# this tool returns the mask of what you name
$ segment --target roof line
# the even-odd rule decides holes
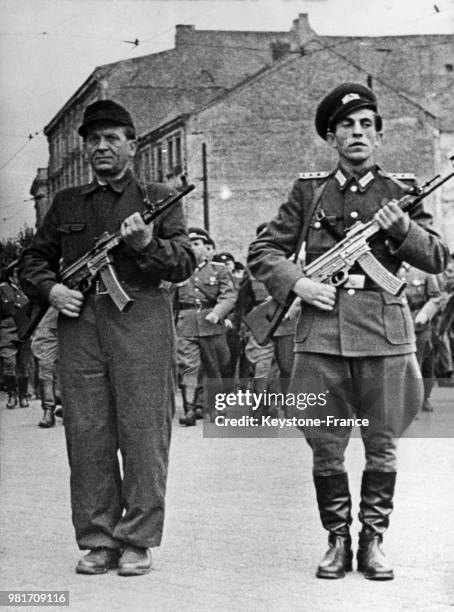
[[[327,51],[336,55],[355,68],[360,71],[371,76],[379,83],[420,110],[435,121],[440,118],[432,113],[411,97],[391,85],[376,75],[370,72],[363,67],[337,51],[324,45],[317,37],[311,41],[316,42],[320,45]]]

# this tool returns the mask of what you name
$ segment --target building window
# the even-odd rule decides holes
[[[158,145],[156,151],[156,178],[158,182],[164,182],[163,154],[162,145]]]

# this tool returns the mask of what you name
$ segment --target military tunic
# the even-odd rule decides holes
[[[64,421],[70,469],[71,500],[77,543],[82,550],[102,547],[117,548],[125,544],[146,548],[159,545],[162,535],[169,446],[174,403],[176,361],[174,327],[168,290],[160,285],[162,281],[179,282],[191,275],[195,265],[181,204],[176,204],[153,223],[153,240],[139,253],[123,242],[111,252],[120,281],[134,301],[128,312],[120,312],[108,294],[96,292],[96,283],[88,294],[81,315],[74,319],[60,315],[58,319],[59,361],[65,417]],[[129,170],[122,178],[105,185],[96,182],[58,192],[32,244],[24,253],[20,266],[24,289],[32,296],[47,300],[50,289],[56,283],[60,257],[67,266],[92,248],[94,239],[104,231],[115,232],[124,219],[146,208],[143,191]],[[172,192],[165,185],[149,184],[147,190],[150,201],[157,202]],[[122,453],[123,475],[118,462],[118,448]]]
[[[186,387],[189,402],[193,403],[196,388],[198,371],[201,363],[208,378],[211,382],[210,387],[215,394],[217,388],[222,386],[223,373],[228,364],[230,356],[225,336],[224,318],[233,310],[236,299],[236,292],[231,274],[223,264],[206,260],[199,264],[194,273],[187,281],[177,284],[176,293],[178,351],[178,364],[180,384]],[[207,322],[206,317],[212,311],[219,319],[218,323]]]
[[[353,276],[351,284],[338,289],[335,307],[332,311],[323,311],[303,302],[296,335],[296,360],[293,372],[292,392],[325,392],[330,389],[326,408],[313,410],[318,416],[322,414],[368,416],[372,425],[362,433],[366,449],[366,470],[395,471],[395,440],[409,423],[422,402],[422,390],[417,382],[420,375],[414,354],[415,338],[410,312],[405,299],[385,292],[356,265],[350,272],[363,277],[361,289]],[[391,177],[375,165],[358,177],[351,176],[341,166],[321,177],[303,177],[295,182],[287,202],[281,206],[277,215],[250,246],[248,261],[252,274],[264,282],[275,299],[284,304],[296,281],[305,275],[289,258],[296,249],[304,226],[308,230],[306,236],[306,262],[310,263],[344,236],[344,231],[358,221],[368,222],[385,201],[402,197],[408,191],[403,183]],[[381,232],[369,241],[373,255],[391,273],[395,274],[403,260],[432,274],[442,271],[447,263],[448,250],[432,227],[430,216],[420,203],[409,207],[410,228],[401,244]],[[344,471],[343,458],[350,432],[345,428],[322,428],[304,432],[314,451],[314,472],[323,475]],[[318,201],[311,215],[317,193]]]
[[[16,376],[19,378],[23,378],[27,377],[27,367],[30,357],[30,341],[23,342],[19,339],[15,317],[19,309],[23,307],[28,303],[28,299],[24,293],[19,287],[12,283],[6,282],[0,283],[0,357],[3,363],[3,374],[7,376]]]

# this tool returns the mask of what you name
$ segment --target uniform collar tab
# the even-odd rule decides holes
[[[338,168],[334,175],[334,177],[338,184],[341,190],[343,190],[346,186],[348,182],[348,178],[341,169],[342,168]]]

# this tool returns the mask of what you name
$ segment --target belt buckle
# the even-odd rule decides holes
[[[98,295],[104,295],[108,294],[108,292],[104,284],[101,280],[97,279],[95,282],[95,294]]]
[[[349,273],[347,282],[344,284],[344,288],[349,289],[364,289],[365,285],[365,275],[357,274],[350,274]]]

